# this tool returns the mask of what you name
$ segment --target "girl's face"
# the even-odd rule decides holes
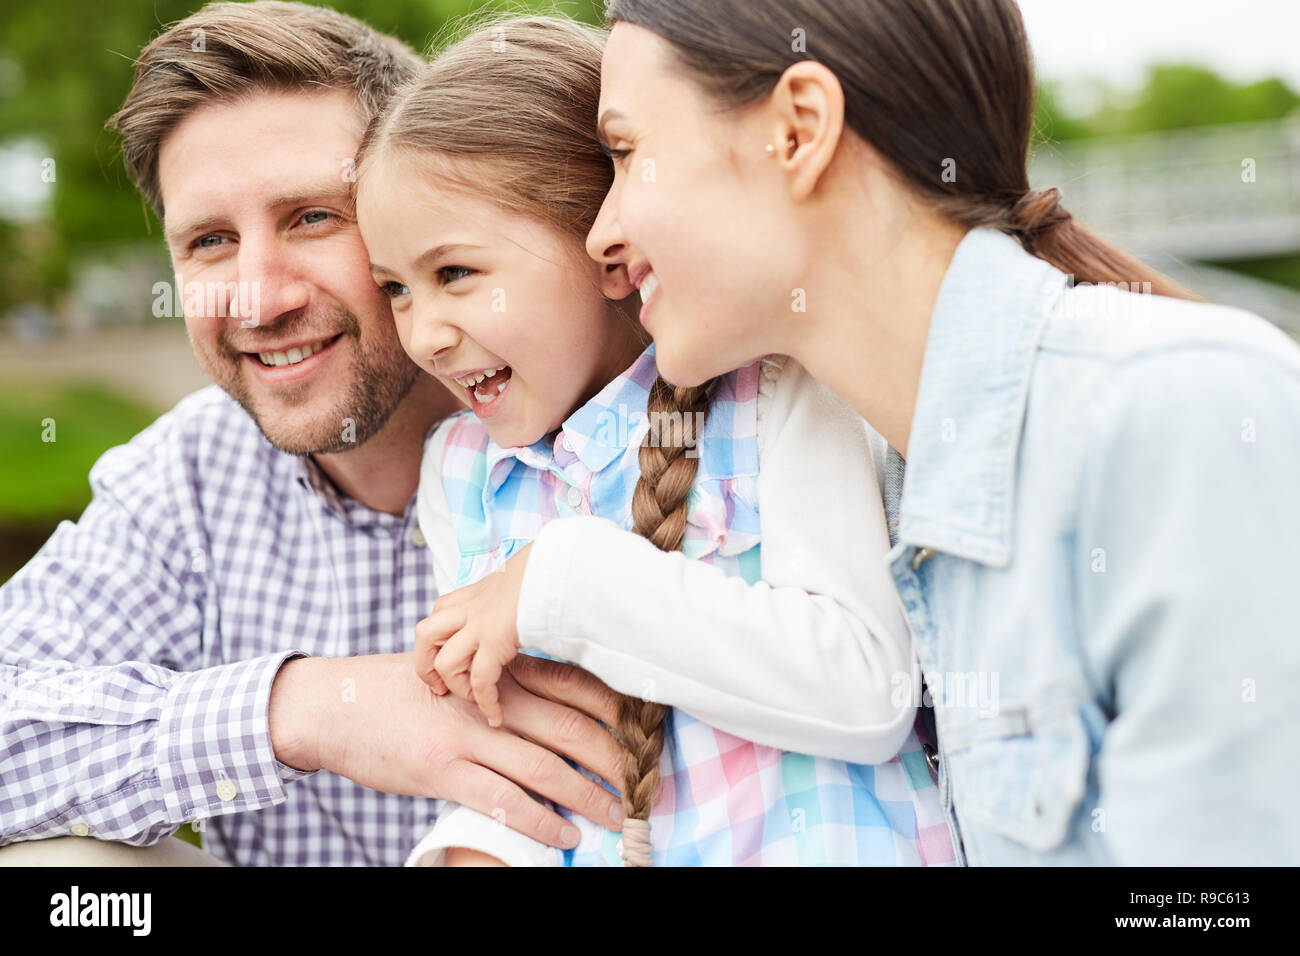
[[[501,447],[529,446],[559,427],[568,416],[634,362],[641,349],[628,322],[612,314],[601,290],[602,266],[584,255],[579,241],[533,219],[510,214],[492,201],[443,184],[433,173],[433,160],[387,149],[374,157],[358,186],[357,217],[375,281],[390,299],[399,339],[410,357],[466,403],[483,423],[490,437]]]
[[[777,165],[763,147],[773,139],[760,111],[720,113],[667,59],[669,47],[656,33],[621,21],[614,26],[603,57],[598,133],[614,158],[615,180],[586,242],[589,255],[603,263],[624,263],[642,298],[641,320],[655,340],[659,371],[671,383],[691,387],[777,351],[791,332],[792,317],[801,304],[798,276],[804,274],[805,253]]]

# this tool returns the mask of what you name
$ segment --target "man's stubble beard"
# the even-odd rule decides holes
[[[311,424],[290,433],[267,420],[267,413],[259,413],[243,377],[244,353],[231,346],[223,335],[218,347],[218,360],[227,373],[218,377],[210,367],[209,374],[251,417],[267,439],[277,450],[297,456],[338,453],[358,448],[382,429],[422,373],[399,346],[391,349],[361,347],[360,324],[352,313],[341,310],[342,324],[341,337],[331,348],[344,347],[349,340],[357,344],[358,354],[353,363],[353,377],[343,398],[331,409],[311,418]],[[280,393],[286,404],[297,405],[296,396],[309,394],[314,385],[309,381],[298,388],[285,390]],[[295,338],[290,328],[279,330],[277,337]]]

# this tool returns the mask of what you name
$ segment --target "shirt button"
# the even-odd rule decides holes
[[[217,783],[216,790],[218,797],[222,800],[227,802],[233,800],[237,793],[237,789],[234,783],[228,779],[222,779]]]
[[[576,510],[582,505],[583,497],[581,490],[576,487],[570,487],[567,494],[567,500],[569,505]]]
[[[410,540],[413,545],[417,547],[424,547],[427,545],[427,541],[420,528],[416,527],[410,534]]]
[[[72,825],[70,829],[73,834],[80,837],[88,836],[89,832],[89,827],[83,823],[79,822]]]
[[[569,452],[573,452],[573,448],[567,433],[561,433],[561,445],[564,450]]]

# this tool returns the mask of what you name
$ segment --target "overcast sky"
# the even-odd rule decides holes
[[[1201,63],[1237,81],[1251,81],[1274,75],[1283,77],[1293,89],[1300,93],[1300,0],[1051,0],[1019,0],[1040,77],[1047,79],[1098,76],[1118,85],[1138,85],[1147,63],[1175,61]]]

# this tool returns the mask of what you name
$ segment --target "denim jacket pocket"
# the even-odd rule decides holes
[[[1003,712],[986,732],[971,735],[971,745],[947,752],[954,779],[954,796],[958,817],[964,824],[990,829],[1035,851],[1045,851],[1060,845],[1067,837],[1073,817],[1086,792],[1091,750],[1084,719],[1075,709],[1031,718],[1027,710]]]

